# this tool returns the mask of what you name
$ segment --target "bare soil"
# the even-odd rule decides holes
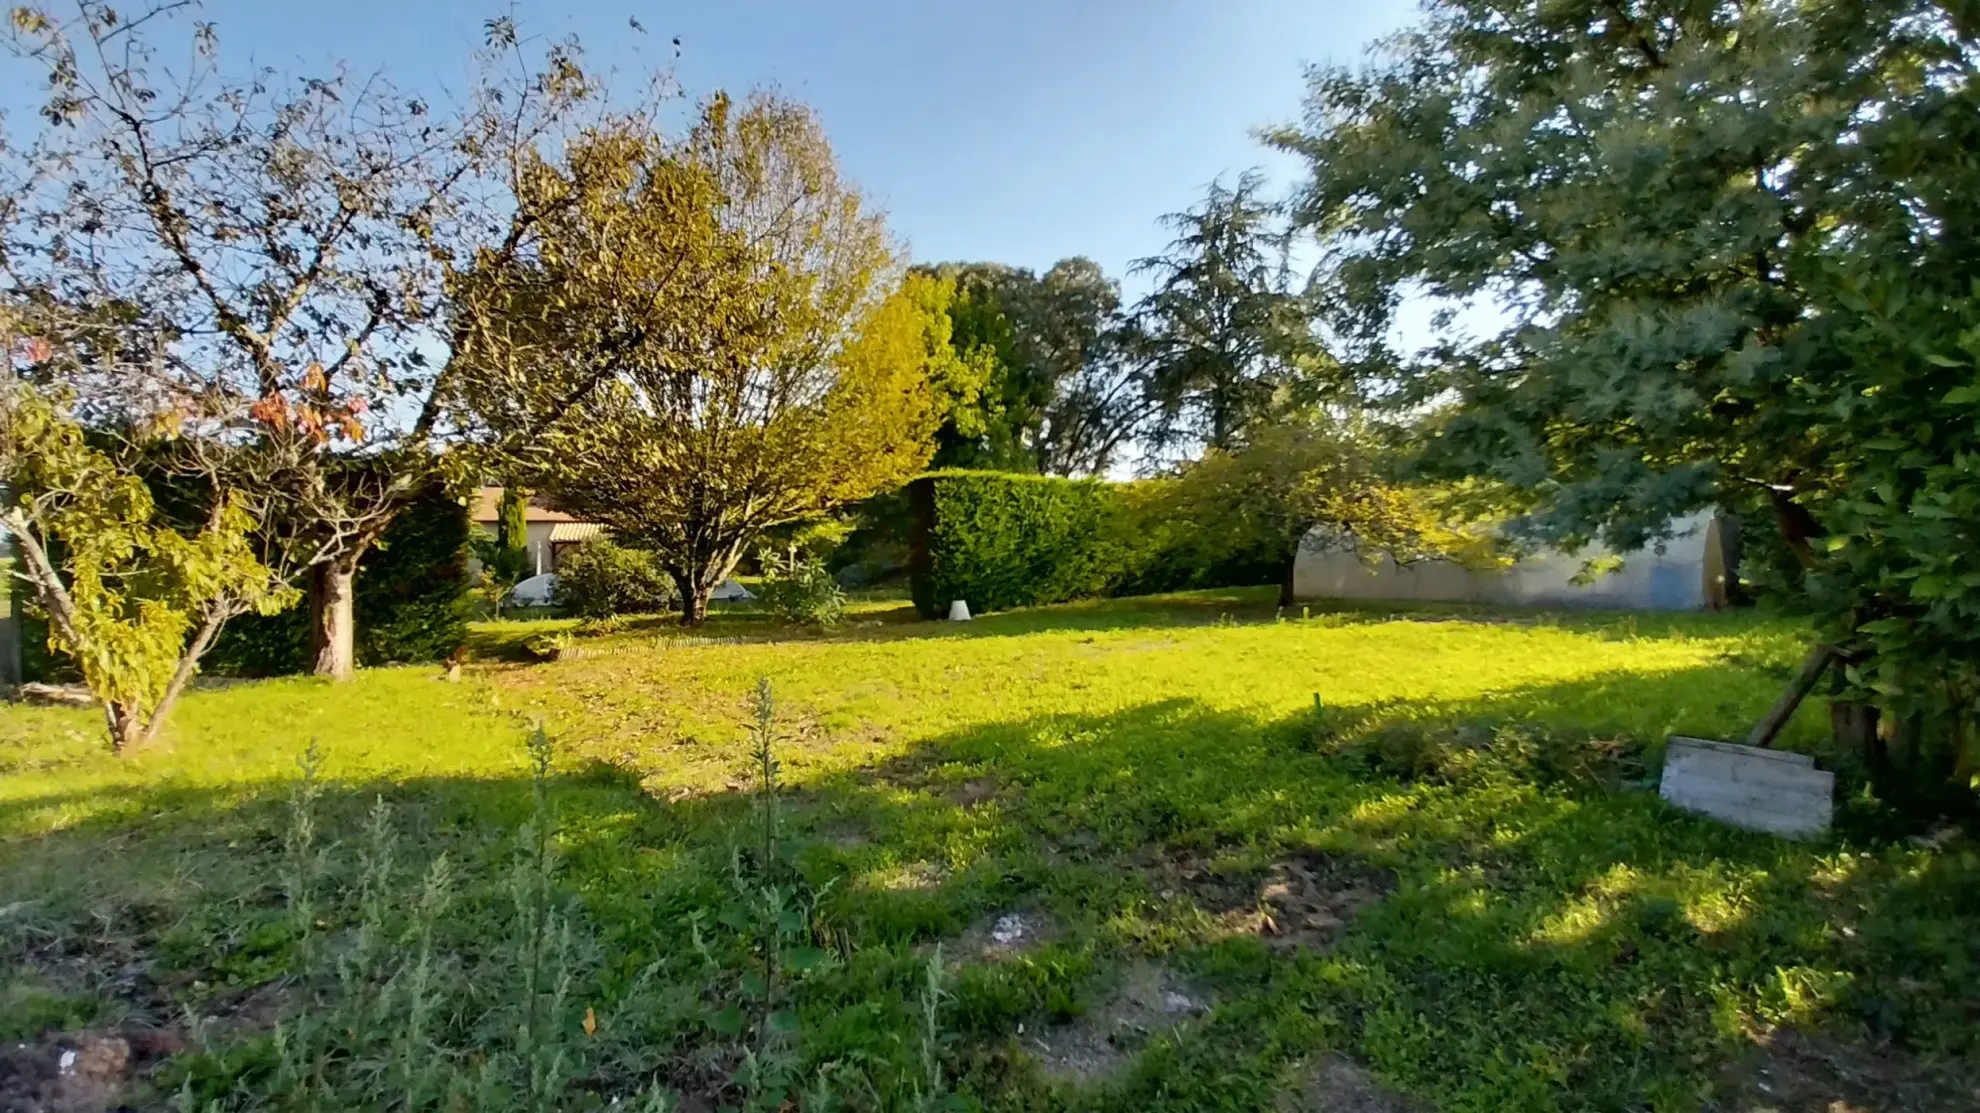
[[[1308,850],[1278,858],[1262,871],[1233,873],[1214,870],[1199,857],[1174,855],[1158,864],[1155,874],[1159,891],[1165,898],[1185,894],[1230,933],[1256,934],[1272,947],[1322,949],[1334,943],[1350,921],[1363,909],[1395,887],[1394,875],[1341,857]]]
[[[1962,1071],[1921,1063],[1895,1051],[1856,1046],[1786,1030],[1756,1033],[1754,1051],[1731,1065],[1721,1076],[1718,1097],[1709,1108],[1720,1113],[1952,1113],[1980,1109],[1980,1082],[1969,1069]]]
[[[1100,1003],[1071,1024],[1051,1026],[1018,1036],[1023,1048],[1033,1056],[1047,1075],[1084,1084],[1116,1074],[1152,1039],[1187,1022],[1210,1008],[1210,998],[1158,963],[1144,962],[1130,966],[1119,985]]]

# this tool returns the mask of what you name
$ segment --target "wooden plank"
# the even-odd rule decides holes
[[[1810,754],[1756,747],[1720,741],[1673,735],[1669,737],[1667,753],[1682,749],[1704,750],[1755,757],[1798,765],[1805,768],[1812,768],[1814,760]]]
[[[1768,746],[1827,669],[1837,652],[1832,645],[1816,645],[1807,656],[1800,671],[1767,714],[1755,727],[1746,740],[1747,745],[1757,747]]]
[[[1737,826],[1785,836],[1807,836],[1827,829],[1833,817],[1834,774],[1812,768],[1812,759],[1790,760],[1779,752],[1673,736],[1668,745],[1659,795],[1675,806]]]
[[[1694,752],[1681,752],[1666,760],[1666,768],[1684,771],[1689,775],[1712,777],[1732,783],[1742,783],[1762,787],[1777,787],[1787,791],[1799,791],[1808,781],[1813,769],[1804,766],[1729,755]]]

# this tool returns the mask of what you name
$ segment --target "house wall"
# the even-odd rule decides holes
[[[1539,553],[1502,570],[1474,571],[1441,560],[1401,566],[1388,556],[1371,568],[1354,552],[1328,548],[1321,534],[1311,534],[1294,564],[1294,590],[1298,598],[1407,600],[1676,611],[1724,605],[1727,575],[1722,557],[1721,522],[1708,512],[1678,520],[1680,536],[1667,543],[1663,553],[1646,550],[1625,554],[1623,567],[1582,586],[1573,582],[1586,560],[1610,554],[1599,546],[1573,555],[1554,550]]]
[[[552,553],[550,537],[555,524],[550,522],[529,522],[526,526],[526,550],[529,554],[531,563],[530,575],[552,572]],[[478,538],[491,538],[498,536],[494,523],[475,523],[473,527]],[[471,574],[479,571],[480,565],[479,561],[470,556],[469,569]]]

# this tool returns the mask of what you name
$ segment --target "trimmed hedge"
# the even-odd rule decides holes
[[[354,583],[355,646],[359,662],[366,665],[436,661],[448,656],[465,641],[472,605],[467,563],[472,526],[467,510],[457,498],[437,489],[424,494],[402,510],[361,564]],[[274,616],[245,615],[229,622],[202,664],[202,671],[213,675],[268,676],[305,672],[309,663],[309,614],[307,599]]]
[[[943,471],[918,478],[908,488],[913,517],[910,566],[914,603],[925,617],[943,617],[953,599],[965,599],[974,613],[1084,598],[1269,582],[1277,576],[1271,554],[1234,552],[1171,517],[1163,481],[1120,483],[995,472]]]

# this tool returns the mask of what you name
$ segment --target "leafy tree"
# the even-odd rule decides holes
[[[1428,559],[1448,559],[1477,566],[1497,560],[1490,537],[1468,527],[1434,491],[1408,488],[1389,481],[1379,469],[1394,457],[1377,431],[1364,422],[1313,413],[1286,417],[1254,429],[1240,449],[1209,449],[1201,459],[1185,467],[1164,493],[1170,519],[1189,522],[1194,533],[1226,551],[1274,553],[1281,571],[1280,607],[1294,605],[1293,568],[1303,545],[1336,545],[1352,549],[1367,560],[1389,555],[1402,564]]]
[[[50,644],[76,659],[86,685],[103,706],[113,752],[153,740],[226,621],[242,613],[272,613],[292,603],[295,593],[258,557],[252,540],[259,508],[242,493],[214,486],[205,517],[184,531],[166,518],[133,466],[88,443],[81,425],[33,387],[16,381],[0,383],[0,479],[9,493],[0,521],[22,553],[22,576],[50,620]]]
[[[5,296],[33,333],[117,356],[62,364],[78,419],[97,427],[148,420],[158,411],[199,415],[178,436],[230,449],[229,489],[272,494],[262,526],[310,588],[317,673],[347,678],[354,662],[353,579],[360,561],[400,511],[452,467],[472,464],[463,454],[438,451],[442,372],[425,354],[446,344],[454,328],[442,293],[461,260],[513,252],[536,213],[511,187],[533,148],[594,93],[571,43],[552,44],[539,67],[525,58],[512,21],[492,20],[482,66],[464,103],[444,113],[377,76],[343,71],[285,81],[266,70],[223,73],[214,26],[196,21],[183,51],[150,40],[186,3],[156,0],[132,11],[80,0],[62,16],[38,6],[15,7],[5,41],[15,64],[47,89],[41,131],[25,146],[0,150],[0,270]]]
[[[958,305],[962,299],[952,278],[939,277],[924,269],[914,269],[904,278],[900,294],[917,312],[923,331],[923,345],[927,355],[926,376],[936,411],[935,460],[975,457],[1001,428],[1002,410],[996,395],[1001,368],[997,346],[973,342],[960,352],[955,342],[959,319],[968,327],[973,309]]]
[[[536,224],[534,247],[518,262],[496,261],[461,285],[459,295],[509,313],[475,312],[494,326],[455,355],[475,368],[478,397],[464,400],[492,436],[540,422],[542,452],[531,459],[558,504],[659,555],[682,594],[684,622],[702,621],[710,592],[730,574],[746,546],[769,527],[811,517],[897,483],[927,462],[936,413],[927,380],[931,356],[924,316],[913,295],[888,289],[891,261],[881,221],[842,180],[814,115],[799,105],[762,95],[737,103],[721,95],[708,101],[688,134],[670,143],[639,127],[600,130],[570,150],[563,164],[534,166],[527,189],[571,199]]]
[[[498,503],[497,542],[502,548],[518,551],[526,551],[528,544],[528,507],[533,492],[511,485],[504,487]]]
[[[1884,738],[1903,740],[1918,783],[1967,782],[1974,766],[1967,738],[1980,682],[1980,542],[1968,527],[1976,510],[1974,376],[1980,353],[1974,265],[1980,260],[1980,82],[1980,26],[1972,6],[1897,0],[1842,5],[1583,0],[1540,5],[1471,0],[1435,4],[1423,29],[1396,42],[1392,59],[1363,72],[1315,71],[1306,124],[1275,137],[1312,165],[1297,213],[1328,245],[1326,300],[1364,369],[1402,387],[1401,402],[1454,401],[1432,445],[1438,466],[1506,479],[1533,493],[1532,533],[1572,544],[1598,538],[1619,552],[1668,537],[1674,517],[1714,503],[1771,521],[1782,550],[1781,595],[1819,617],[1824,637],[1845,647],[1849,690],[1886,710]],[[1505,325],[1476,340],[1450,340],[1427,359],[1405,359],[1385,343],[1399,298],[1413,288],[1453,302],[1496,301]]]
[[[1158,447],[1195,443],[1225,452],[1239,446],[1246,431],[1285,398],[1288,388],[1325,365],[1300,299],[1292,293],[1277,208],[1262,197],[1264,178],[1249,170],[1231,187],[1212,182],[1201,205],[1162,218],[1176,235],[1163,254],[1139,260],[1134,268],[1153,277],[1155,288],[1134,307],[1135,342],[1147,367],[1147,391],[1159,409],[1153,437]]]
[[[999,264],[975,263],[916,268],[915,275],[925,275],[945,284],[952,292],[946,303],[952,347],[974,386],[969,397],[950,407],[935,435],[934,466],[1000,470],[1033,470],[1030,448],[1042,411],[1044,390],[1019,347],[1010,309],[1014,292],[1029,282],[1029,273]]]
[[[1118,283],[1111,279],[1090,258],[1074,257],[1059,261],[1037,281],[1024,314],[1024,342],[1053,388],[1034,444],[1040,473],[1068,476],[1102,474],[1143,430],[1154,406],[1142,368],[1126,343]]]
[[[1120,290],[1091,259],[1075,257],[1062,260],[1041,276],[1025,269],[990,263],[946,264],[922,271],[954,284],[956,293],[949,306],[953,347],[983,384],[973,407],[955,412],[938,432],[935,465],[1069,475],[1102,473],[1140,430],[1149,408],[1138,369],[1121,343]]]

